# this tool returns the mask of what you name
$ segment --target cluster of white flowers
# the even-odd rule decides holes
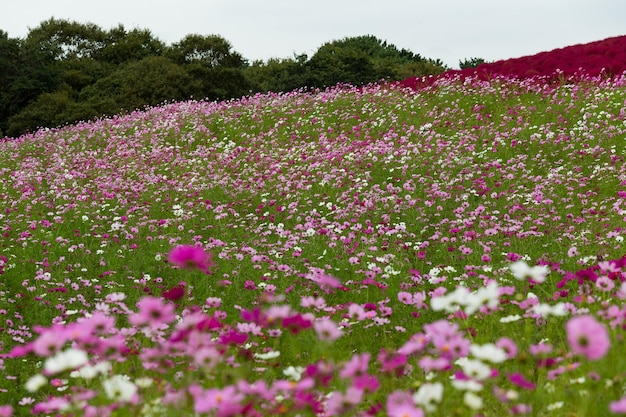
[[[474,313],[484,305],[490,308],[496,308],[499,304],[499,288],[496,282],[491,282],[486,286],[472,292],[467,287],[458,286],[453,292],[437,297],[431,298],[431,308],[436,311],[445,311],[451,313],[457,311],[464,306],[464,311],[468,316]]]
[[[60,352],[54,356],[47,358],[44,364],[44,372],[49,375],[54,375],[67,370],[72,370],[80,367],[84,365],[88,362],[88,358],[87,353],[78,349],[71,348]]]
[[[530,267],[525,261],[521,260],[516,262],[515,262],[509,266],[510,271],[511,271],[516,279],[521,280],[531,279],[538,283],[543,283],[549,271],[548,267],[544,265],[540,266],[536,266]]]

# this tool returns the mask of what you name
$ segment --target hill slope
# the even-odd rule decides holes
[[[463,78],[477,74],[482,80],[498,75],[513,76],[517,78],[526,78],[534,76],[567,76],[582,75],[595,76],[602,75],[609,76],[621,74],[626,68],[626,36],[619,36],[584,44],[579,44],[527,56],[482,64],[475,68],[468,68],[461,70],[450,70],[438,77],[431,77],[426,79],[410,78],[400,83],[401,86],[414,88],[442,77],[452,77],[459,76]]]

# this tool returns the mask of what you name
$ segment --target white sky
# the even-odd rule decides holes
[[[121,23],[128,29],[138,28],[150,30],[154,36],[168,44],[175,43],[189,34],[220,35],[229,41],[235,50],[249,60],[292,57],[295,53],[312,55],[323,43],[352,36],[373,35],[400,48],[405,48],[426,58],[440,59],[451,68],[457,68],[460,59],[479,57],[490,61],[519,57],[566,46],[589,42],[626,34],[626,1],[620,0],[237,0],[0,0],[0,28],[16,39],[25,37],[28,31],[51,17],[95,24],[104,29],[109,29]]]

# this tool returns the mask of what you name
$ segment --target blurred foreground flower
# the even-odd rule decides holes
[[[549,271],[548,267],[543,265],[530,267],[525,261],[522,260],[515,262],[509,266],[510,271],[511,271],[516,279],[520,280],[524,280],[529,279],[537,283],[543,283]]]
[[[216,265],[212,260],[212,254],[204,251],[202,247],[187,245],[179,245],[170,251],[168,258],[169,262],[177,266],[188,269],[198,269],[208,274],[210,273],[209,267]]]
[[[566,323],[567,339],[573,353],[582,355],[591,360],[596,360],[601,358],[608,352],[610,345],[610,341],[607,329],[604,325],[591,316],[579,316],[571,319]]]

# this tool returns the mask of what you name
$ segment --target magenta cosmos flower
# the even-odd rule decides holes
[[[212,257],[211,253],[205,252],[203,248],[197,246],[185,245],[179,245],[170,251],[168,259],[171,263],[180,267],[190,269],[198,269],[208,274],[210,272],[209,268],[215,264],[210,257]]]
[[[566,323],[567,339],[573,353],[587,357],[588,359],[595,360],[602,358],[607,352],[610,346],[610,341],[607,329],[604,325],[591,316],[587,315],[572,318]]]

